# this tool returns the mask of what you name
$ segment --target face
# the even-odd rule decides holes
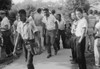
[[[77,18],[76,17],[75,13],[71,13],[71,17],[73,20]]]
[[[20,18],[21,21],[25,21],[26,19],[26,15],[24,14],[19,14]]]
[[[16,16],[16,20],[20,19],[20,17],[18,13]]]
[[[57,20],[60,20],[61,19],[60,15],[58,15],[56,16]]]
[[[5,17],[5,14],[0,13],[0,17],[3,18]]]
[[[76,13],[76,15],[77,19],[81,19],[83,16],[83,14],[79,11],[74,12]]]
[[[44,11],[44,15],[48,17],[49,16],[49,12]]]

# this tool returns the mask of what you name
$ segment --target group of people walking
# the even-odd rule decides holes
[[[6,16],[6,12],[2,10],[1,12],[0,10],[0,17],[2,17],[0,28],[1,33],[3,38],[3,46],[5,46],[5,50],[6,50],[7,57],[14,56],[12,55],[17,56],[17,52],[19,48],[20,49],[22,50],[22,48],[24,49],[25,57],[26,60],[24,61],[27,61],[27,68],[30,69],[34,69],[33,60],[34,55],[36,54],[35,51],[35,50],[37,46],[39,50],[38,54],[40,54],[45,50],[47,50],[48,56],[47,54],[47,58],[48,58],[52,57],[52,53],[51,49],[53,45],[55,51],[54,51],[56,56],[57,54],[57,53],[60,49],[60,36],[61,36],[63,44],[63,48],[66,48],[65,43],[65,21],[62,14],[58,13],[58,15],[55,10],[50,11],[48,8],[43,8],[45,9],[38,8],[36,12],[34,14],[31,10],[28,15],[27,17],[27,12],[23,9],[19,10],[17,14],[16,15],[16,19],[12,25],[11,26],[9,18]],[[11,35],[12,37],[13,35],[12,39],[13,38],[11,42]]]
[[[87,69],[86,63],[85,52],[89,52],[94,53],[95,61],[95,65],[99,67],[100,65],[100,51],[99,47],[100,29],[100,13],[96,11],[89,10],[88,14],[87,12],[86,14],[83,9],[79,8],[75,9],[75,11],[70,14],[70,15],[72,22],[71,24],[66,24],[65,20],[62,14],[60,13],[56,13],[55,9],[51,11],[47,8],[41,9],[43,8],[38,8],[36,12],[34,14],[31,10],[28,15],[27,17],[27,12],[23,9],[19,10],[17,14],[16,15],[16,19],[13,24],[12,26],[11,26],[9,18],[7,18],[6,13],[5,11],[0,11],[0,16],[2,19],[0,23],[0,39],[3,38],[3,47],[5,47],[5,51],[7,55],[7,57],[14,55],[17,55],[17,50],[19,47],[22,51],[22,47],[24,49],[25,57],[26,60],[24,61],[27,61],[27,68],[30,69],[34,69],[33,60],[34,55],[36,54],[35,51],[35,47],[38,47],[39,51],[39,54],[43,52],[46,49],[48,54],[47,57],[48,58],[52,57],[52,47],[53,45],[55,55],[57,55],[57,54],[60,49],[60,38],[62,38],[62,42],[63,48],[67,48],[66,43],[69,42],[69,46],[71,47],[72,53],[72,63],[76,63],[79,65],[79,69]],[[13,43],[11,40],[11,35],[13,35]],[[66,26],[68,25],[68,29],[66,29]],[[10,30],[13,29],[12,31]],[[65,31],[67,30],[68,32]],[[66,40],[67,38],[67,42]],[[70,35],[67,35],[68,34]]]

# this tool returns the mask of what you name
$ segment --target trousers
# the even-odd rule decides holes
[[[84,37],[80,43],[78,42],[80,38],[81,37],[76,37],[76,46],[77,58],[78,66],[79,64],[79,69],[87,69],[86,66],[85,51],[85,46],[86,38]]]
[[[35,40],[28,40],[28,41],[24,40],[24,46],[23,47],[24,47],[25,57],[27,62],[27,67],[28,69],[34,69],[34,64],[33,64],[33,57],[35,53],[34,53],[34,50],[33,48],[35,44],[34,44]],[[29,45],[29,46],[28,45]],[[27,47],[28,46],[28,47]]]
[[[95,65],[96,65],[100,66],[100,38],[98,38],[94,40],[94,53],[95,61]]]
[[[50,56],[51,54],[51,47],[53,44],[54,50],[57,51],[57,45],[54,45],[55,43],[55,30],[47,30],[46,33],[46,41],[47,51]]]

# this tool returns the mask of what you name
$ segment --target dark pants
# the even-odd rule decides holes
[[[11,41],[10,36],[11,35],[8,36],[4,35],[4,32],[3,35],[3,46],[4,44],[6,54],[9,55],[13,52],[14,46]]]
[[[60,49],[60,35],[62,39],[63,48],[66,48],[65,39],[66,39],[65,34],[65,30],[59,30],[58,33],[58,35],[55,41],[57,45],[57,48]]]
[[[76,48],[77,53],[77,57],[79,68],[80,69],[86,69],[86,65],[85,52],[85,40],[86,42],[85,36],[82,40],[81,43],[78,43],[79,39],[79,37],[76,38],[76,42],[77,50]]]
[[[33,48],[35,44],[34,45],[35,41],[36,40],[27,40],[29,41],[24,40],[24,48],[25,56],[27,63],[27,68],[30,69],[34,69],[33,61],[33,57],[35,53],[34,52]],[[30,45],[28,48],[27,49],[27,45]],[[29,44],[27,44],[27,43],[28,43]]]
[[[76,36],[74,35],[72,35],[70,42],[72,54],[72,57],[75,62],[77,62],[77,57],[76,48],[77,50],[76,45],[76,41],[75,43],[76,39]]]
[[[57,52],[57,45],[55,45],[55,32],[57,31],[53,30],[47,30],[46,33],[46,39],[47,51],[50,56],[51,54],[51,46],[53,45],[55,52]]]

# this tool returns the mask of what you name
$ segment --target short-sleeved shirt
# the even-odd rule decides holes
[[[17,27],[16,31],[20,34],[22,33],[23,22],[21,21],[19,21],[17,25]]]
[[[10,28],[10,23],[7,17],[4,17],[2,21],[1,22],[1,27],[4,28],[6,27],[4,26],[8,26],[8,31]],[[5,31],[7,30],[1,29],[1,31]]]
[[[77,26],[77,21],[76,20],[74,21],[73,22],[71,29],[71,33],[74,34]]]
[[[49,30],[54,30],[55,29],[55,25],[56,19],[51,13],[50,16],[47,18],[45,15],[42,21],[46,26],[46,29]]]
[[[63,18],[62,17],[61,21],[58,21],[57,19],[58,27],[59,30],[64,30],[65,28],[65,24],[66,24]]]
[[[88,28],[93,28],[95,25],[96,21],[96,17],[90,14],[88,17],[88,23],[89,21],[88,26]]]
[[[37,30],[36,26],[35,25],[34,20],[29,21],[28,23],[24,23],[20,21],[20,27],[18,24],[17,30],[19,33],[20,35],[21,33],[22,38],[25,39],[34,39],[34,34]]]
[[[86,28],[85,34],[86,33],[87,33],[87,21],[85,18],[83,18],[77,21],[77,25],[75,33],[76,36],[78,37],[82,36],[83,30],[83,28]],[[87,35],[85,35],[85,36],[86,36]]]
[[[35,14],[34,15],[34,19],[36,26],[42,26],[42,18],[43,18],[42,14],[37,13]]]

